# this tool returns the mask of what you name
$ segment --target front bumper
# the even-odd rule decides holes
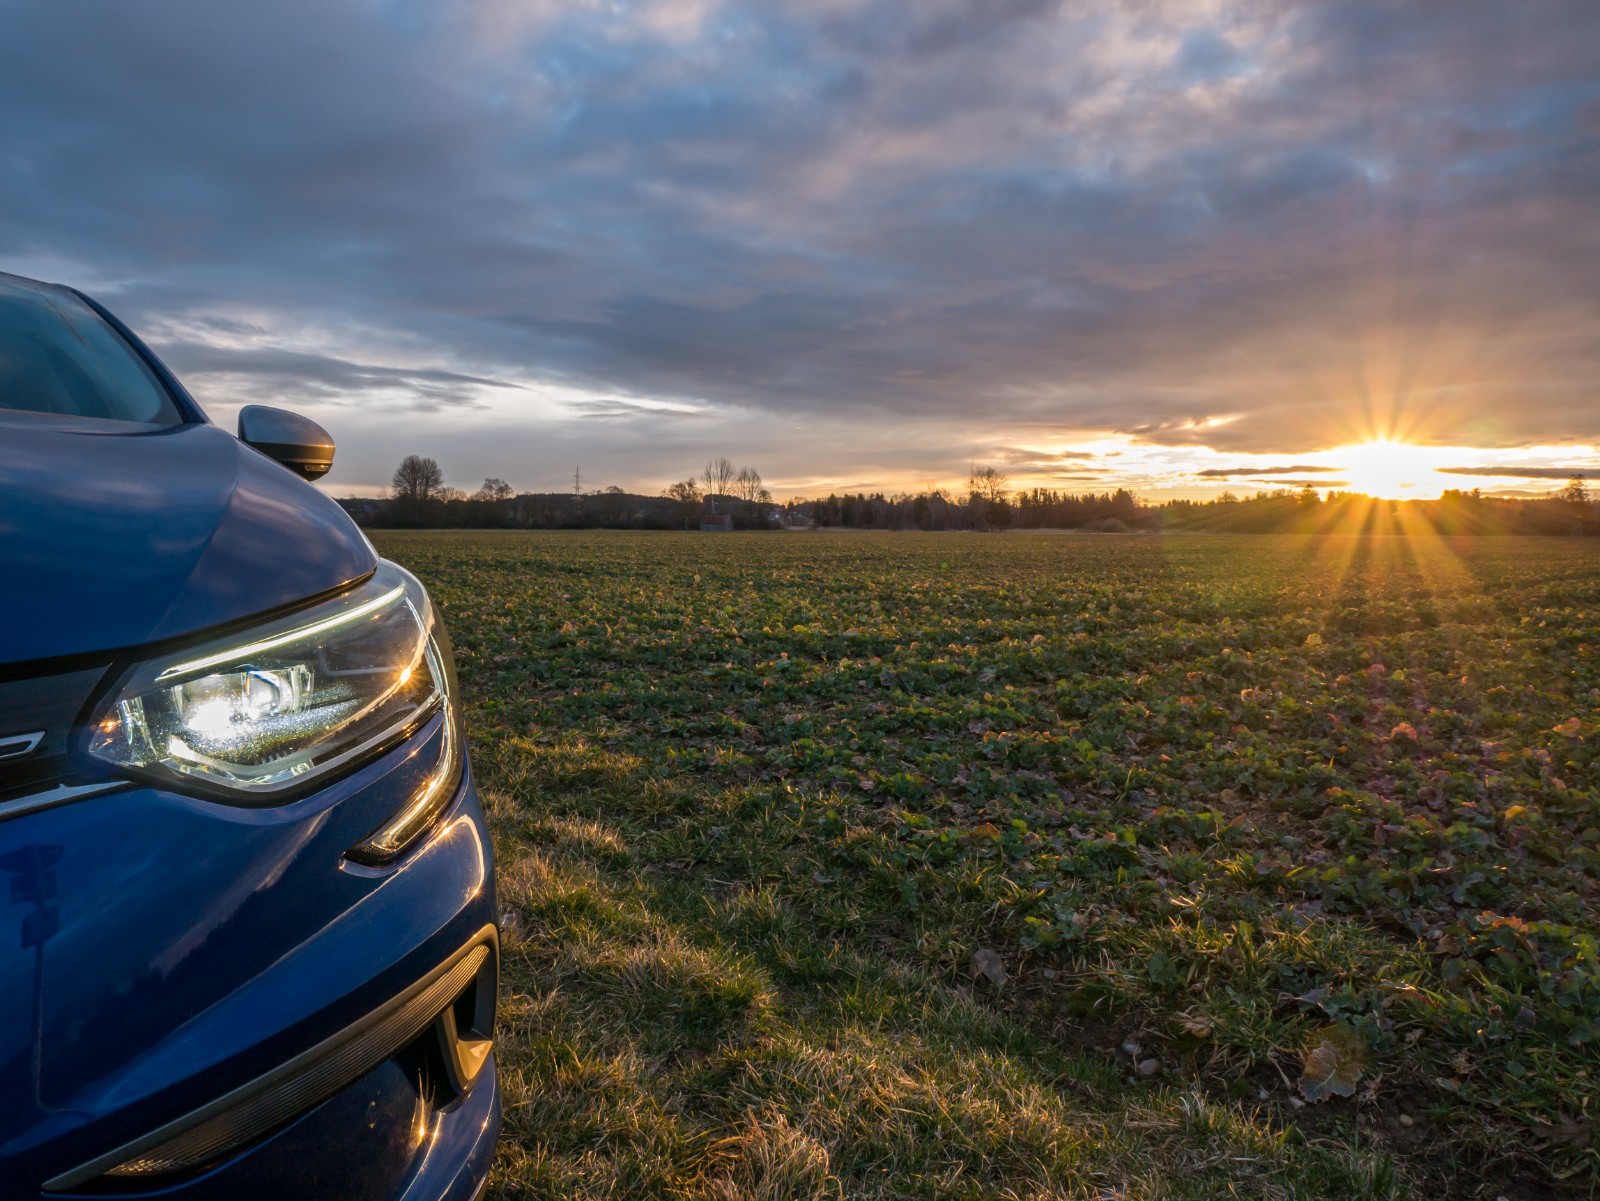
[[[416,1063],[401,1055],[382,1064],[282,1130],[218,1167],[177,1185],[139,1190],[119,1190],[109,1196],[194,1201],[253,1201],[257,1198],[353,1201],[476,1201],[487,1179],[501,1125],[500,1095],[492,1057],[480,1082],[470,1094],[445,1108],[433,1109],[419,1091]],[[108,1193],[91,1191],[46,1194],[51,1197],[105,1199]]]
[[[0,822],[0,862],[50,863],[42,877],[0,899],[0,1152],[0,1192],[9,1197],[158,1196],[191,1201],[324,1196],[376,1201],[473,1197],[485,1180],[499,1124],[499,1099],[492,1058],[467,1090],[439,1050],[439,1013],[418,1011],[350,1052],[312,1088],[292,1089],[249,1135],[175,1171],[139,1176],[105,1174],[105,1166],[162,1146],[256,1089],[306,1073],[475,946],[487,946],[490,1015],[495,976],[493,857],[469,770],[437,828],[397,862],[379,869],[352,863],[343,854],[395,809],[429,759],[426,743],[441,735],[436,724],[372,764],[302,801],[270,810],[232,809],[149,788],[133,788]]]

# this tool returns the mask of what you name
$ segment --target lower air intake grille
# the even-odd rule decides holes
[[[308,1050],[276,1070],[163,1127],[45,1184],[47,1191],[68,1190],[94,1178],[130,1183],[191,1172],[228,1157],[334,1094],[409,1044],[475,979],[491,953],[490,945],[479,943],[383,1009]]]

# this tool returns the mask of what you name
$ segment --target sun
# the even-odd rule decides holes
[[[1444,482],[1436,470],[1439,459],[1439,448],[1423,447],[1390,440],[1376,440],[1348,447],[1338,452],[1338,465],[1350,490],[1385,499],[1436,497]]]

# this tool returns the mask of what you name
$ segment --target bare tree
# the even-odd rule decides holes
[[[482,502],[502,502],[511,498],[514,494],[512,487],[503,480],[495,477],[490,477],[485,479],[479,490],[474,494],[473,499]]]
[[[746,465],[740,468],[733,486],[734,494],[747,503],[754,503],[761,486],[761,478],[758,472]]]
[[[1581,536],[1585,531],[1589,514],[1591,498],[1585,478],[1582,474],[1573,474],[1558,496],[1566,508],[1572,524],[1573,533]]]
[[[1009,482],[1008,477],[992,466],[978,467],[974,466],[969,472],[969,493],[984,501],[992,503],[1005,501]]]
[[[1009,482],[1007,476],[992,466],[978,467],[974,464],[969,471],[969,508],[979,528],[990,529],[1010,523],[1011,514],[1007,496]]]
[[[423,502],[436,498],[443,486],[443,474],[435,459],[408,454],[396,470],[391,481],[396,499],[412,502]]]
[[[686,529],[690,527],[699,514],[702,498],[701,490],[697,481],[693,479],[672,483],[663,492],[663,496],[677,503],[680,517]]]
[[[764,487],[759,472],[748,465],[740,468],[733,485],[733,494],[743,502],[747,518],[757,525],[765,526],[764,509],[771,504],[771,492]]]
[[[732,495],[732,488],[737,476],[736,470],[730,460],[724,456],[708,461],[701,476],[707,496],[712,499],[713,511],[717,511],[717,498]]]

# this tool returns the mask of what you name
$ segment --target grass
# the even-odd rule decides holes
[[[509,1111],[493,1194],[500,1197],[835,1198],[1594,1196],[1600,1164],[1591,1133],[1600,1072],[1600,755],[1600,549],[1582,541],[1386,539],[420,533],[381,535],[379,549],[423,575],[455,635],[478,773],[497,838],[507,928],[501,1060]]]

